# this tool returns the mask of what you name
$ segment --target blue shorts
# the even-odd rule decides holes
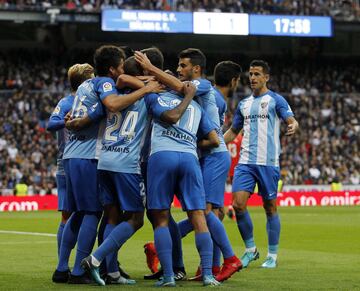
[[[224,199],[225,185],[227,177],[230,167],[231,161],[229,153],[227,152],[218,152],[204,157],[200,159],[200,163],[202,171],[206,198],[206,202],[212,204],[215,208],[219,208],[223,207],[224,203]]]
[[[247,164],[238,164],[235,169],[232,190],[232,192],[245,191],[251,193],[253,193],[256,183],[258,184],[259,194],[266,200],[271,200],[277,198],[277,193],[278,183],[280,176],[280,172],[279,167]]]
[[[118,203],[121,210],[125,211],[134,212],[139,212],[144,211],[145,203],[146,199],[145,190],[145,185],[142,176],[139,174],[122,173],[103,170],[98,170],[98,174],[101,191],[101,200],[104,205],[110,204],[114,204]]]
[[[65,207],[66,186],[66,177],[67,176],[63,175],[56,174],[57,191],[58,201],[58,210],[61,211],[67,210]]]
[[[197,157],[190,153],[167,151],[162,151],[151,155],[148,162],[147,180],[148,182],[147,205],[148,209],[155,209],[159,210],[164,209],[170,209],[174,196],[175,191],[180,201],[184,211],[195,210],[205,210],[205,193],[200,165]]]
[[[65,208],[69,211],[88,211],[95,212],[102,211],[102,206],[99,197],[99,188],[97,176],[97,160],[93,159],[81,159],[73,158],[64,160],[64,166],[66,178],[66,187]]]

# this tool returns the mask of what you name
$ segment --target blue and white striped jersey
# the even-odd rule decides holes
[[[280,119],[285,120],[294,115],[287,101],[281,96],[269,90],[267,93],[256,97],[252,95],[240,101],[234,116],[232,127],[239,130],[243,128],[244,132],[242,141],[239,164],[250,164],[272,166],[279,166],[279,156],[281,152],[280,139]]]
[[[74,99],[74,95],[68,95],[60,100],[51,115],[48,123],[47,130],[52,131],[56,131],[57,140],[58,144],[57,165],[57,175],[65,175],[63,163],[63,156],[65,145],[69,138],[69,131],[65,127],[65,123],[64,119],[67,113],[71,110]]]
[[[220,152],[226,152],[227,150],[226,144],[225,144],[221,127],[221,125],[218,106],[217,107],[216,95],[221,93],[213,88],[211,84],[208,80],[204,79],[196,79],[191,82],[197,87],[196,95],[196,99],[195,99],[206,113],[210,120],[214,123],[220,142],[219,147],[200,151],[201,156],[203,157],[213,153]]]
[[[145,98],[146,105],[148,109],[149,113],[153,115],[153,125],[151,139],[151,150],[150,155],[160,151],[169,151],[186,152],[194,154],[197,158],[197,136],[206,136],[210,131],[215,129],[214,123],[210,121],[206,114],[201,108],[199,104],[194,101],[192,101],[178,122],[171,125],[164,122],[160,119],[162,113],[176,107],[181,102],[182,97],[172,92],[166,92],[157,96],[153,94]]]
[[[71,132],[68,143],[66,144],[64,152],[63,159],[77,158],[88,159],[98,159],[105,122],[103,117],[105,117],[105,111],[100,100],[111,94],[118,94],[113,79],[106,77],[95,77],[95,78],[87,80],[81,84],[78,88],[72,108],[72,118],[81,117],[88,115],[93,121],[91,125],[82,130]]]
[[[136,174],[140,174],[140,161],[141,153],[147,133],[150,128],[150,118],[147,113],[147,110],[144,98],[150,98],[146,96],[139,100],[132,105],[121,111],[116,113],[107,112],[106,129],[104,133],[98,164],[98,169],[106,170],[116,172]],[[154,94],[155,98],[157,98],[157,94]]]

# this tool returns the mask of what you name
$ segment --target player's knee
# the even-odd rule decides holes
[[[158,227],[164,227],[168,226],[169,220],[169,211],[167,210],[152,210],[151,212],[150,210],[149,216],[151,217],[154,229]]]
[[[268,204],[264,203],[263,206],[263,207],[265,211],[267,216],[271,216],[276,215],[277,211],[277,207],[276,204]]]
[[[72,213],[67,211],[62,211],[62,215],[61,219],[62,223],[66,223],[67,221],[70,217]]]
[[[250,195],[250,193],[241,191],[239,192],[237,192],[233,193],[233,200],[232,205],[235,211],[238,212],[245,212],[247,209],[247,202]]]
[[[243,201],[240,199],[234,199],[232,205],[235,211],[238,212],[245,212],[247,209],[247,203]]]
[[[216,215],[217,215],[220,220],[223,221],[225,215],[224,212],[224,208],[222,207],[214,210]]]
[[[134,227],[135,231],[136,231],[141,228],[144,224],[144,214],[142,213],[134,213],[132,217],[129,222]]]

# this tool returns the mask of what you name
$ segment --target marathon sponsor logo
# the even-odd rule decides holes
[[[104,145],[102,147],[102,151],[107,151],[121,153],[130,153],[130,149],[127,147],[112,146],[108,146]]]
[[[259,119],[267,119],[271,118],[269,116],[269,114],[253,114],[251,115],[247,115],[243,118],[246,120],[252,119],[250,120],[253,121]]]
[[[86,136],[82,135],[78,136],[74,135],[71,135],[69,138],[69,140],[70,142],[75,141],[84,141],[86,138]]]
[[[194,139],[189,135],[182,133],[175,132],[170,130],[166,130],[162,131],[162,136],[174,137],[175,138],[181,140],[187,141],[191,143],[194,143]]]

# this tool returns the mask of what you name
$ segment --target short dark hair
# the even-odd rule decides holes
[[[231,82],[233,78],[239,78],[242,71],[242,69],[240,65],[234,62],[230,61],[222,61],[215,66],[214,73],[215,84],[221,86],[228,86]]]
[[[145,54],[146,54],[152,64],[156,67],[162,70],[163,68],[164,62],[164,58],[162,52],[156,47],[150,47],[152,48],[147,48],[140,51]]]
[[[253,60],[252,62],[251,60],[250,67],[254,67],[257,66],[262,67],[264,73],[266,74],[270,74],[270,68],[269,64],[265,61],[261,60]]]
[[[126,59],[134,55],[134,51],[131,47],[127,46],[121,46],[118,48],[122,49],[125,55],[125,57]]]
[[[124,63],[124,73],[128,75],[135,76],[140,76],[144,75],[143,70],[143,69],[140,64],[136,61],[134,56],[127,58]]]
[[[206,67],[206,57],[202,51],[198,49],[194,48],[189,48],[184,50],[179,53],[178,58],[189,58],[192,65],[199,65],[201,69],[202,73],[205,73]]]
[[[106,76],[109,72],[110,67],[114,67],[114,68],[118,67],[121,61],[125,59],[125,55],[123,51],[119,47],[111,45],[105,45],[100,47],[95,51],[94,58],[94,62],[96,71],[99,76]]]

